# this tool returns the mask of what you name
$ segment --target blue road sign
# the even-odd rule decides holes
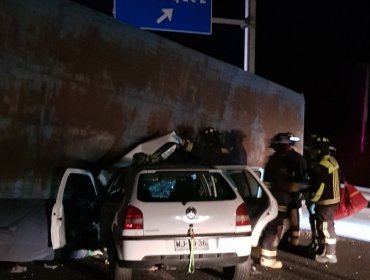
[[[115,18],[123,22],[145,29],[164,31],[170,31],[190,33],[211,34],[212,24],[212,0],[115,0]]]

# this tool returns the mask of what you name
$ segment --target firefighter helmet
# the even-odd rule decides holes
[[[216,129],[212,127],[208,127],[203,130],[202,136],[204,143],[208,145],[215,146],[220,145],[220,135],[217,129]]]
[[[328,154],[330,150],[330,142],[328,138],[326,137],[316,136],[312,141],[313,151],[317,154]]]
[[[277,144],[287,144],[292,145],[299,141],[300,139],[300,138],[295,136],[291,133],[289,132],[285,132],[287,133],[279,133],[273,136],[273,137],[270,142],[270,147],[272,147]]]

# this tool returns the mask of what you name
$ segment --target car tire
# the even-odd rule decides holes
[[[133,274],[133,269],[129,268],[124,268],[119,266],[118,261],[116,250],[115,250],[113,241],[112,238],[109,242],[108,246],[108,250],[109,270],[109,279],[112,280],[130,280],[134,279]]]
[[[250,279],[251,263],[251,258],[250,255],[246,261],[235,266],[228,267],[224,267],[224,271],[225,277],[226,279],[235,280],[245,280]]]
[[[114,280],[130,280],[134,279],[133,276],[133,270],[130,268],[123,268],[119,266],[117,260],[116,260],[114,264]]]

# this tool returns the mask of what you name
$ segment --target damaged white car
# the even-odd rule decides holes
[[[153,164],[132,164],[126,167],[114,167],[101,173],[106,190],[103,195],[99,195],[100,183],[89,171],[78,169],[67,169],[60,184],[57,199],[52,212],[52,241],[54,249],[63,247],[78,248],[91,248],[108,247],[111,279],[133,279],[139,269],[164,268],[186,268],[190,274],[197,269],[219,266],[224,268],[225,278],[236,279],[249,279],[251,264],[251,248],[257,246],[260,235],[267,223],[277,216],[277,205],[274,198],[252,169],[246,166],[208,166],[179,162],[179,157],[170,159],[176,152],[176,141],[169,141],[167,136],[164,143],[156,142],[161,147],[168,142],[172,143],[162,150],[150,145],[140,146],[141,152],[157,151],[153,156],[165,159]],[[75,203],[80,204],[81,210],[71,209],[76,207]],[[124,159],[130,161],[135,152]],[[83,202],[77,200],[75,192],[79,195]]]

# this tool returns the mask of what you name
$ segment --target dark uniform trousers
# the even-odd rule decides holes
[[[276,259],[277,253],[277,248],[281,239],[284,225],[284,220],[289,218],[289,206],[292,201],[291,196],[288,194],[280,195],[282,194],[275,194],[278,204],[278,214],[276,218],[269,223],[267,225],[263,234],[262,243],[262,249],[261,254],[263,258],[270,259]]]
[[[276,259],[277,254],[277,250],[283,230],[284,220],[285,219],[289,218],[288,207],[289,203],[284,203],[278,202],[278,214],[276,218],[269,223],[267,225],[264,232],[262,242],[262,250],[261,254],[263,258],[270,259]]]
[[[289,203],[288,207],[289,229],[288,234],[289,232],[289,241],[291,245],[297,246],[299,242],[300,232],[300,220],[299,209],[301,208],[302,204],[302,196],[300,192],[293,192],[295,193],[291,193],[292,198],[290,203]]]
[[[317,241],[319,246],[319,250],[318,254],[324,253],[327,255],[334,255],[336,252],[336,235],[334,225],[334,215],[336,210],[338,206],[337,204],[333,205],[316,205],[315,210],[316,214],[317,232]]]

